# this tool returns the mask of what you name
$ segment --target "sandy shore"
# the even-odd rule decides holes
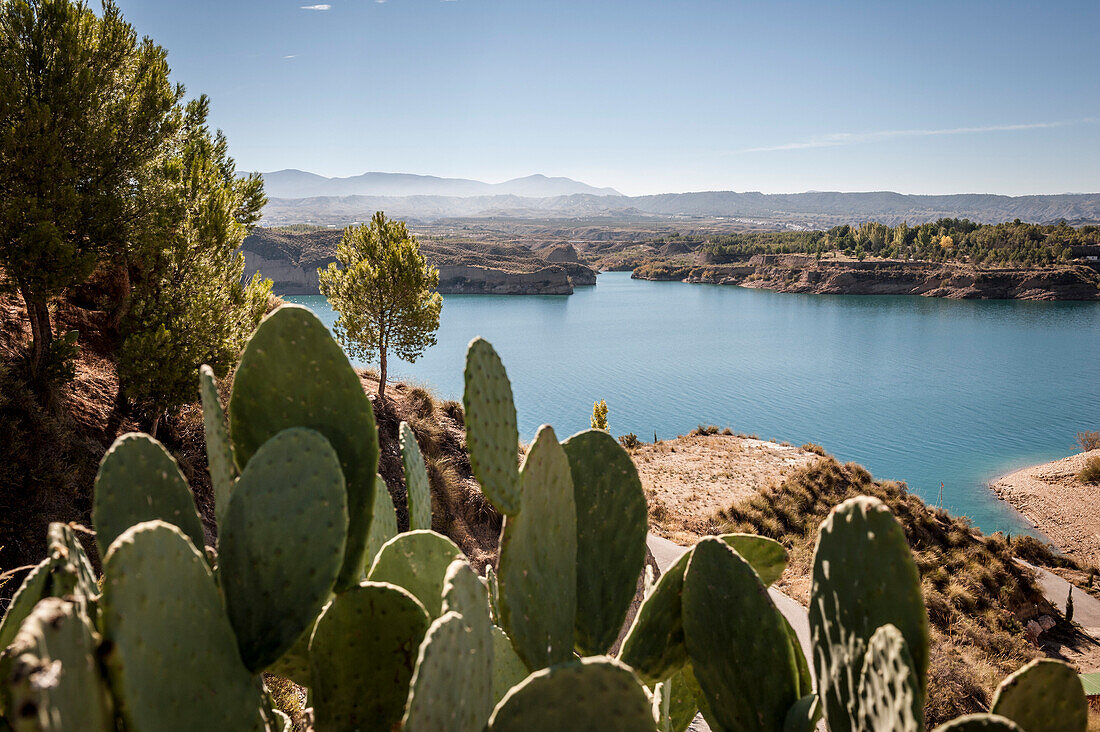
[[[1100,485],[1083,483],[1075,477],[1089,457],[1100,456],[1100,449],[1025,468],[993,481],[990,486],[994,492],[1026,517],[1059,548],[1076,559],[1092,563],[1100,562]]]

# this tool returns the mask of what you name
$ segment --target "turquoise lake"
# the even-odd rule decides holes
[[[593,400],[606,399],[612,434],[636,433],[644,441],[684,434],[700,424],[712,424],[781,441],[819,443],[841,460],[861,462],[878,478],[903,480],[928,502],[936,503],[942,482],[944,507],[969,517],[984,530],[1025,531],[1025,523],[989,491],[987,481],[1012,469],[1072,454],[1076,431],[1100,428],[1100,303],[941,300],[921,297],[792,295],[727,286],[635,281],[626,273],[603,273],[594,287],[580,288],[571,296],[445,296],[437,343],[414,364],[391,361],[391,377],[426,385],[443,398],[461,399],[465,345],[478,334],[493,342],[512,379],[522,439],[531,440],[539,424],[551,423],[561,439],[588,426]],[[330,327],[336,317],[322,296],[293,296],[285,299],[310,306]]]

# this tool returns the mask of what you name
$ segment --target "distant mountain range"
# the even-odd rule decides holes
[[[306,198],[335,196],[340,197],[357,195],[394,197],[423,196],[467,197],[478,196],[509,195],[538,198],[577,194],[588,194],[598,196],[620,196],[619,192],[611,188],[599,188],[564,177],[553,177],[537,174],[493,184],[475,180],[400,173],[370,172],[355,176],[340,178],[329,178],[301,170],[287,169],[262,174],[268,198]]]

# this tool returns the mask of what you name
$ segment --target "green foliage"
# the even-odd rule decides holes
[[[178,132],[171,138],[143,188],[144,207],[152,212],[134,238],[128,258],[132,288],[129,305],[120,325],[124,337],[119,353],[119,379],[125,393],[137,407],[154,419],[193,399],[196,369],[204,363],[223,376],[233,368],[246,340],[267,310],[272,284],[257,275],[243,285],[244,257],[237,250],[265,203],[262,178],[258,174],[239,178],[224,135],[208,130],[209,101],[205,96],[186,104]]]
[[[591,429],[607,431],[609,429],[607,420],[608,408],[604,400],[600,400],[593,404],[591,420]]]
[[[1100,483],[1100,456],[1095,456],[1089,458],[1085,463],[1084,467],[1078,472],[1076,476],[1079,481],[1087,483]]]
[[[147,213],[140,204],[142,183],[163,153],[164,144],[179,128],[178,106],[183,90],[170,85],[165,50],[147,39],[142,42],[110,1],[98,15],[81,1],[43,0],[36,2],[13,1],[0,4],[0,268],[8,286],[19,290],[26,304],[33,334],[32,375],[42,377],[53,341],[48,301],[88,278],[99,263],[118,261],[128,254],[131,238]]]
[[[27,578],[0,625],[0,710],[17,729],[113,729],[109,699],[126,729],[285,730],[289,721],[274,710],[259,672],[277,672],[308,686],[316,729],[596,730],[683,729],[698,710],[715,730],[751,729],[811,732],[822,707],[794,631],[772,602],[765,586],[783,573],[788,553],[771,539],[739,533],[708,538],[686,552],[646,595],[617,660],[584,654],[604,648],[614,636],[640,572],[645,540],[644,502],[630,458],[606,431],[586,431],[560,444],[550,427],[541,428],[519,473],[518,511],[507,516],[502,539],[499,587],[489,566],[483,583],[451,540],[423,529],[394,536],[375,554],[369,581],[336,582],[349,556],[343,539],[355,530],[351,482],[377,458],[349,387],[347,362],[330,358],[334,342],[296,308],[284,308],[263,323],[250,343],[230,399],[230,433],[240,466],[223,519],[217,577],[187,534],[162,519],[124,528],[105,553],[102,595],[71,527],[51,525],[48,557]],[[811,612],[818,685],[825,695],[831,729],[918,729],[928,655],[919,580],[901,526],[874,498],[856,498],[837,507],[819,531]],[[195,512],[174,504],[187,490],[153,440],[132,436],[102,465],[96,518],[100,541],[151,513],[187,524]],[[1080,729],[1085,701],[1071,669],[1056,663],[1031,667],[1006,681],[989,716],[960,720],[952,729]],[[397,530],[380,481],[366,512],[365,545]],[[516,442],[509,429],[495,429],[477,396],[483,455],[514,457]],[[493,407],[506,423],[512,400],[497,388]],[[311,354],[304,366],[294,357],[295,349]],[[655,687],[652,700],[638,676]]]
[[[347,228],[336,252],[337,262],[318,270],[320,291],[339,315],[333,330],[352,356],[371,361],[377,356],[380,364],[379,397],[383,399],[387,376],[387,359],[390,352],[409,362],[415,361],[428,346],[435,345],[442,299],[434,290],[438,285],[438,271],[426,264],[415,237],[409,233],[404,222],[387,219],[382,212],[376,212],[369,225]]]

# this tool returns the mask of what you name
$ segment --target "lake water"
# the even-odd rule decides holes
[[[606,399],[612,434],[636,433],[643,440],[674,437],[705,423],[791,443],[817,442],[843,461],[856,460],[878,477],[903,480],[928,502],[936,503],[943,482],[943,506],[973,519],[983,530],[1024,531],[1024,523],[986,488],[990,479],[1009,470],[1071,454],[1077,430],[1100,429],[1100,303],[989,301],[957,301],[916,297],[795,295],[729,286],[634,281],[628,273],[603,273],[595,287],[580,288],[570,297],[457,295],[445,296],[437,344],[414,364],[390,363],[392,377],[427,385],[443,398],[461,399],[465,347],[473,336],[487,337],[500,354],[512,380],[522,439],[530,440],[541,423],[551,423],[561,438],[588,427],[593,400]],[[322,296],[285,298],[311,307],[330,327],[335,317]]]

